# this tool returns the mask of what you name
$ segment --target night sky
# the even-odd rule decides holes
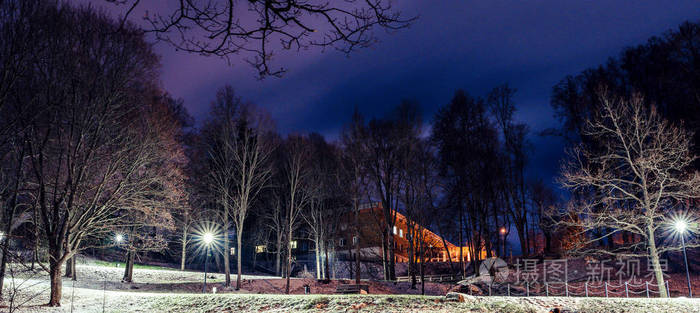
[[[624,47],[643,43],[650,37],[676,27],[685,20],[700,20],[700,4],[696,1],[558,1],[403,1],[394,4],[407,15],[419,15],[419,19],[409,28],[393,33],[377,30],[380,42],[370,48],[358,51],[348,57],[334,50],[290,52],[277,49],[274,64],[290,70],[283,78],[268,78],[262,81],[257,80],[254,69],[240,59],[234,59],[230,66],[222,59],[178,52],[162,42],[156,45],[156,50],[162,57],[162,82],[166,90],[175,97],[182,98],[190,113],[200,122],[205,118],[217,88],[230,83],[243,98],[269,110],[282,133],[299,132],[318,132],[333,140],[350,117],[355,106],[368,118],[385,114],[404,98],[420,102],[425,121],[430,121],[438,108],[448,103],[456,89],[463,89],[474,96],[483,96],[493,87],[506,82],[518,90],[515,99],[518,105],[517,119],[531,125],[533,148],[529,172],[530,178],[538,177],[551,184],[564,150],[560,139],[536,135],[544,129],[558,126],[549,104],[551,88],[565,76],[602,63],[609,57],[617,55]],[[139,23],[144,10],[162,10],[162,1],[153,1],[142,5],[132,16],[133,21]],[[117,15],[126,10],[125,6],[115,6],[104,1],[97,1],[92,4],[102,7]]]

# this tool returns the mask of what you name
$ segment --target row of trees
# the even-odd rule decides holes
[[[186,200],[182,190],[184,153],[179,141],[181,131],[177,103],[171,100],[157,85],[158,58],[139,30],[127,24],[120,30],[105,16],[86,9],[75,9],[68,6],[27,1],[3,1],[0,6],[2,40],[2,95],[0,99],[0,152],[2,185],[7,186],[0,194],[5,241],[0,269],[0,286],[11,255],[9,242],[24,228],[23,234],[34,234],[34,260],[47,260],[51,283],[50,305],[59,305],[61,298],[61,266],[83,249],[110,245],[103,239],[114,233],[126,231],[135,239],[140,231],[155,225],[168,226],[171,212]],[[163,245],[163,238],[149,236],[132,242],[127,250],[153,249]],[[45,255],[36,255],[45,250]]]
[[[200,211],[191,209],[201,204],[224,207],[224,225],[233,224],[238,231],[237,248],[241,248],[240,235],[251,207],[272,176],[267,158],[271,158],[274,145],[261,144],[270,136],[256,111],[232,105],[218,107],[231,111],[225,120],[211,120],[199,135],[204,139],[189,141],[192,136],[183,131],[191,122],[181,103],[170,98],[159,86],[159,61],[145,38],[146,34],[186,51],[225,57],[242,52],[251,53],[250,63],[255,66],[260,77],[281,75],[285,69],[271,70],[268,65],[275,47],[268,41],[281,39],[280,49],[308,47],[336,47],[347,53],[375,42],[371,28],[399,29],[406,26],[414,19],[404,18],[384,1],[349,3],[341,7],[315,1],[250,1],[250,11],[234,11],[234,1],[182,2],[175,12],[155,12],[145,17],[150,27],[140,29],[127,20],[140,1],[108,1],[129,8],[118,20],[87,7],[76,8],[59,1],[38,1],[10,0],[0,2],[0,181],[0,210],[2,222],[2,259],[0,263],[0,293],[7,263],[22,260],[21,250],[11,251],[12,242],[30,242],[33,247],[32,267],[37,264],[51,274],[50,306],[59,306],[61,297],[61,266],[70,260],[67,273],[75,278],[75,255],[85,249],[118,246],[127,252],[124,281],[131,281],[135,254],[146,251],[159,251],[172,243],[171,239],[176,231],[181,248],[181,269],[185,267],[187,251]],[[216,199],[201,197],[196,178],[189,175],[203,169],[207,170],[204,181],[218,193]],[[288,220],[295,218],[307,198],[294,195],[286,202],[293,204]],[[225,138],[207,137],[206,129],[216,129],[220,123],[227,132]],[[261,18],[249,25],[240,23],[246,14]],[[296,187],[303,177],[291,174],[289,183]],[[187,142],[201,144],[203,148],[188,146]],[[312,16],[321,20],[310,27]]]
[[[663,288],[658,255],[678,248],[675,242],[660,239],[671,215],[692,214],[698,195],[697,153],[692,143],[697,141],[697,64],[694,60],[698,25],[685,23],[679,30],[624,53],[624,57],[596,70],[566,79],[554,88],[553,106],[565,122],[564,134],[578,145],[563,171],[562,183],[573,191],[573,202],[562,206],[545,183],[527,180],[528,127],[515,121],[514,89],[503,84],[479,99],[460,91],[438,112],[430,124],[424,122],[418,105],[406,100],[383,117],[365,120],[358,111],[344,128],[337,143],[328,143],[320,134],[280,136],[266,112],[238,98],[231,87],[221,88],[212,104],[210,116],[199,129],[185,131],[192,122],[179,101],[173,100],[158,85],[158,58],[144,38],[144,30],[85,8],[73,8],[65,4],[18,1],[0,1],[0,208],[3,228],[0,291],[7,263],[24,257],[10,247],[15,238],[32,243],[32,260],[51,275],[50,305],[61,304],[61,267],[69,261],[68,272],[75,278],[75,255],[84,249],[120,246],[126,253],[125,281],[131,281],[135,256],[141,252],[160,251],[178,242],[181,269],[185,269],[193,243],[201,234],[202,219],[219,226],[226,284],[230,286],[230,250],[236,257],[236,288],[240,288],[245,236],[267,244],[275,252],[275,272],[287,276],[287,293],[293,264],[292,239],[306,237],[315,243],[317,277],[329,278],[333,246],[343,216],[355,216],[355,280],[361,279],[359,212],[364,203],[381,202],[383,215],[378,224],[384,279],[396,278],[394,231],[399,211],[408,219],[409,276],[421,274],[427,248],[421,227],[428,227],[461,246],[467,246],[475,262],[482,253],[505,255],[508,232],[515,229],[523,255],[551,250],[552,236],[563,229],[578,237],[571,252],[650,257],[659,285]],[[310,11],[328,18],[333,29],[325,42],[306,41],[306,45],[346,43],[350,48],[369,44],[368,30],[374,25],[398,29],[408,24],[381,2],[367,2],[370,7],[342,12],[353,17],[338,28],[330,6],[316,7],[289,1],[299,12]],[[240,33],[216,19],[206,29],[215,30],[224,46],[271,32],[286,36],[279,19],[295,18],[274,3],[252,1],[255,13],[278,16],[257,31]],[[167,32],[187,26],[150,16],[159,39],[169,41]],[[236,52],[227,48],[211,49],[188,37],[181,44],[187,50],[215,54]],[[256,64],[261,76],[278,73],[267,67],[264,35]],[[307,39],[313,32],[298,21],[301,32],[289,38],[285,46]],[[615,246],[609,236],[623,234],[626,245]],[[664,71],[655,64],[668,64],[678,71]],[[457,272],[466,272],[462,254]],[[647,101],[633,92],[648,93]],[[113,240],[118,233],[125,241]],[[229,242],[231,230],[236,243]]]

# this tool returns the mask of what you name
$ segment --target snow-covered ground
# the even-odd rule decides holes
[[[31,274],[25,271],[5,281],[5,300],[0,308],[2,312],[8,312],[8,296],[12,294],[12,290],[17,290],[18,294],[13,305],[22,304],[17,312],[51,313],[56,312],[261,312],[316,312],[320,311],[343,312],[349,311],[382,312],[452,312],[457,311],[480,312],[547,312],[556,307],[575,312],[700,312],[700,299],[615,299],[593,298],[537,297],[465,297],[465,303],[447,302],[439,296],[395,295],[296,295],[244,294],[230,292],[223,294],[201,294],[203,272],[182,272],[170,270],[135,269],[133,285],[120,283],[124,268],[89,265],[78,265],[79,278],[77,283],[64,278],[62,308],[51,308],[43,306],[48,300],[48,277],[43,273]],[[277,293],[281,291],[283,280],[273,277],[244,275],[243,292],[261,292]],[[298,293],[307,280],[295,279],[292,285],[293,292]],[[209,280],[220,287],[223,274],[208,274]],[[316,286],[312,292],[330,293],[334,289],[333,284],[323,288]],[[376,286],[378,292],[388,291]],[[270,286],[262,291],[261,286]]]

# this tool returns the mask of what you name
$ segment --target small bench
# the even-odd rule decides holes
[[[369,286],[360,284],[361,285],[353,284],[339,284],[336,289],[336,293],[345,294],[354,294],[361,293],[361,289],[365,291],[365,293],[369,293]]]

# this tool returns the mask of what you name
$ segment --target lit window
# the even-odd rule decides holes
[[[344,238],[340,238],[339,241],[339,246],[341,247],[345,246],[345,240]]]
[[[401,229],[399,229],[399,236],[403,238],[403,230]]]
[[[255,249],[256,253],[263,253],[265,251],[266,247],[265,245],[257,245]]]
[[[396,235],[397,233],[397,227],[395,226],[393,226],[393,234]]]
[[[231,247],[230,250],[230,255],[235,255],[235,249],[236,249],[235,247]]]
[[[296,249],[297,247],[297,241],[295,240],[291,241],[290,240],[290,245],[292,249]]]
[[[353,245],[357,245],[359,240],[357,236],[353,236]]]

